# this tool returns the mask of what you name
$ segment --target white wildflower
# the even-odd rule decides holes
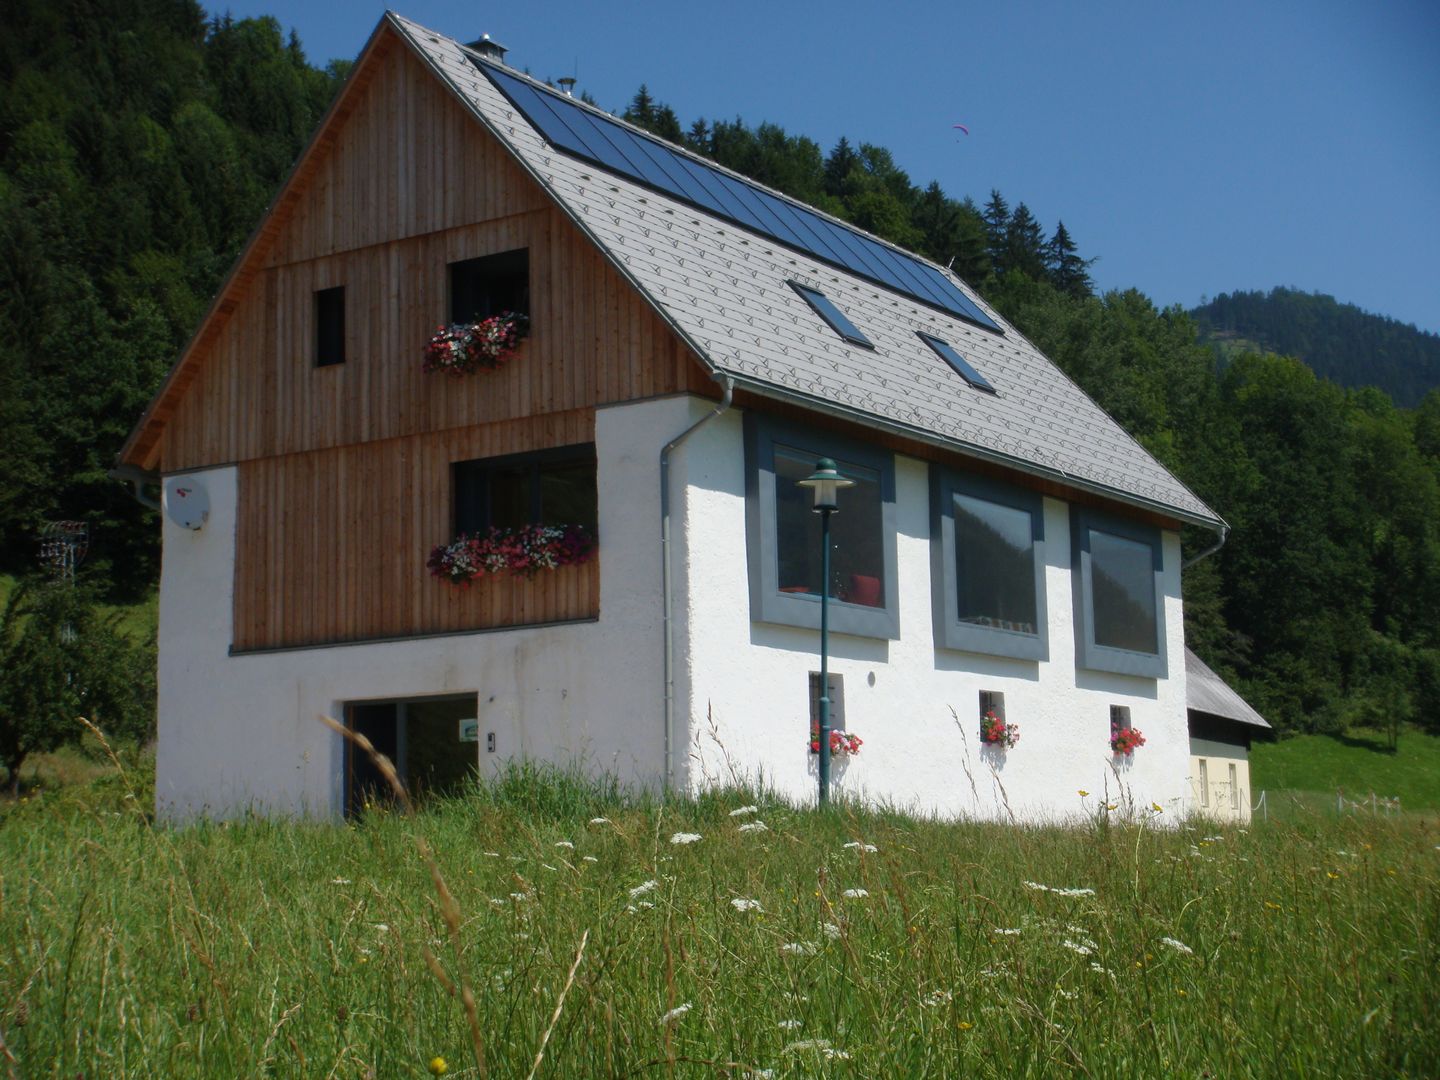
[[[488,857],[493,857],[497,858],[500,857],[500,853],[491,851],[485,851],[483,854]]]
[[[506,908],[509,906],[506,900],[496,897],[489,898],[490,905],[497,908]]]
[[[827,922],[823,924],[822,929],[825,936],[831,940],[838,940],[842,935],[842,931],[840,926],[834,923]]]
[[[650,892],[658,887],[658,881],[651,879],[629,890],[629,896],[633,900]]]
[[[1193,955],[1193,950],[1189,946],[1178,940],[1170,937],[1162,937],[1159,942],[1176,951],[1186,955]]]
[[[549,864],[542,863],[542,868],[549,871],[555,872],[558,868]]]
[[[702,836],[698,833],[678,832],[671,836],[670,841],[671,845],[685,845],[692,844],[701,840]]]
[[[573,843],[567,840],[561,840],[563,841],[556,842],[554,846],[557,848],[564,848],[573,850],[575,846]]]
[[[668,1011],[661,1016],[657,1022],[661,1027],[678,1019],[690,1011],[693,1007],[692,1003],[687,1002],[676,1007]]]
[[[824,1039],[809,1039],[791,1043],[784,1047],[783,1053],[796,1053],[806,1051],[814,1051],[829,1060],[848,1060],[850,1056],[847,1052],[833,1049],[829,1041]]]
[[[1223,835],[1217,834],[1203,837],[1202,839],[1206,842],[1222,842],[1225,838]]]
[[[589,820],[589,824],[594,825],[609,824],[609,819],[605,817],[595,817]]]
[[[780,951],[789,955],[808,956],[816,954],[819,950],[819,945],[813,942],[803,941],[786,943],[781,945]]]
[[[741,897],[731,899],[730,904],[735,910],[742,913],[753,911],[764,911],[759,901],[753,899]]]
[[[1069,939],[1064,939],[1061,943],[1062,946],[1082,956],[1088,956],[1092,954],[1094,950],[1085,944],[1076,942]]]
[[[582,857],[582,861],[593,863],[598,863],[598,860],[595,856],[587,855]]]
[[[874,853],[878,850],[876,846],[872,844],[854,841],[843,844],[844,849],[857,849],[867,853]]]
[[[379,933],[383,933],[388,932],[390,928],[388,924],[384,923],[372,923],[372,928]]]
[[[1020,928],[997,928],[992,928],[992,933],[1002,936],[1013,936],[1021,934]]]
[[[1092,961],[1089,965],[1090,969],[1098,974],[1101,974],[1114,979],[1113,973],[1108,969],[1098,963]]]
[[[530,894],[525,892],[513,892],[509,894],[512,901],[519,903],[527,901],[532,898]]]
[[[330,880],[330,884],[340,886],[349,885],[353,883],[349,878],[336,877]]]
[[[809,1001],[808,995],[798,994],[792,991],[785,991],[782,996],[789,1001],[804,1003]]]
[[[754,832],[769,831],[764,822],[758,820],[742,824],[738,828],[739,832]]]
[[[803,1026],[802,1020],[794,1019],[786,1019],[778,1022],[777,1026],[782,1030],[796,1030]]]
[[[1067,991],[1057,987],[1056,994],[1060,997],[1066,1000],[1076,1000],[1079,996],[1077,992]]]
[[[870,895],[867,890],[863,888],[851,888],[843,890],[842,897],[849,899],[861,899],[866,898]]]
[[[1046,892],[1065,897],[1074,897],[1095,895],[1095,889],[1084,887],[1053,887],[1031,881],[1026,881],[1022,883],[1028,890]]]
[[[922,997],[921,1002],[923,1006],[932,1008],[941,1006],[948,1003],[953,1000],[953,994],[950,990],[937,989]]]
[[[754,805],[749,805],[738,808],[729,812],[729,817],[739,817],[744,816],[758,812],[758,806]]]

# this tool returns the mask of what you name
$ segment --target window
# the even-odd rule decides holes
[[[1112,730],[1127,730],[1132,728],[1131,712],[1130,707],[1119,705],[1110,705],[1110,718]]]
[[[935,636],[938,647],[1034,660],[1048,659],[1043,507],[1041,495],[993,480],[955,473],[934,465],[931,470],[932,525],[931,529],[932,577]]]
[[[529,315],[529,270],[528,249],[520,249],[449,264],[450,318],[451,323],[471,323],[508,311]]]
[[[845,723],[844,682],[842,674],[827,673],[830,726],[832,730],[846,730]],[[812,731],[818,731],[820,707],[820,673],[812,670],[809,674],[809,706],[810,726]]]
[[[836,602],[830,605],[830,625],[836,632],[883,638],[898,637],[894,476],[893,458],[888,453],[833,435],[789,426],[754,413],[746,413],[747,490],[747,535],[752,619],[809,628],[819,628],[822,563],[820,515],[813,512],[813,494],[797,482],[811,476],[820,457],[834,458],[839,471],[855,485],[839,492],[839,511],[831,515],[831,560],[828,594]]]
[[[315,366],[319,367],[343,364],[345,360],[344,286],[317,290],[314,295],[314,308],[316,333]]]
[[[1072,510],[1073,554],[1072,572],[1075,605],[1077,665],[1083,668],[1150,677],[1163,677],[1168,673],[1163,618],[1163,557],[1160,532],[1156,527],[1075,506]]]
[[[847,342],[870,349],[874,348],[873,344],[826,295],[813,289],[792,281],[788,283],[832,329]]]
[[[453,464],[455,532],[472,535],[484,532],[488,527],[512,528],[528,524],[581,525],[594,532],[597,525],[596,464],[593,443],[530,453],[460,462]]]
[[[346,703],[345,714],[348,729],[367,737],[375,749],[389,759],[411,794],[457,794],[474,774],[478,763],[478,748],[466,739],[466,721],[473,723],[478,714],[478,696],[473,693],[454,696],[438,696],[414,699]],[[370,804],[388,805],[392,797],[390,786],[370,757],[345,740],[346,815],[357,816]]]
[[[922,332],[917,331],[917,335],[973,387],[991,393],[996,393],[995,389],[961,354],[945,341]]]
[[[1201,758],[1198,763],[1199,773],[1199,788],[1200,802],[1201,806],[1206,807],[1210,806],[1210,799],[1208,775],[1208,760]]]
[[[1230,763],[1228,766],[1228,777],[1230,793],[1230,807],[1232,811],[1239,811],[1239,793],[1236,764]]]

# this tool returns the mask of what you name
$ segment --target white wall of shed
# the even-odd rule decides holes
[[[167,819],[232,816],[247,811],[333,818],[343,810],[343,742],[316,719],[318,713],[340,718],[344,702],[476,692],[481,732],[477,752],[487,767],[498,760],[521,757],[583,767],[637,785],[659,785],[663,776],[661,593],[658,476],[658,450],[705,407],[684,397],[599,409],[596,424],[601,582],[599,622],[230,655],[238,473],[232,466],[193,473],[209,490],[213,511],[204,529],[193,533],[164,520],[160,610],[158,812]],[[494,759],[484,753],[486,733],[498,735]]]
[[[1163,631],[1166,635],[1169,676],[1160,680],[1076,670],[1068,506],[1060,500],[1044,499],[1050,660],[1038,663],[936,649],[933,638],[927,464],[901,455],[896,460],[900,637],[890,642],[831,633],[830,670],[843,676],[847,728],[866,741],[858,757],[835,760],[832,781],[835,793],[943,816],[1057,821],[1094,808],[1104,796],[1147,808],[1154,802],[1176,817],[1184,807],[1189,763],[1178,533],[1164,532]],[[808,752],[808,673],[818,669],[819,634],[815,631],[751,622],[748,590],[742,416],[736,409],[703,428],[677,458],[678,517],[683,517],[676,654],[684,660],[680,711],[689,721],[683,780],[693,790],[738,779],[762,783],[794,801],[815,799],[815,760]],[[1021,742],[1003,753],[979,745],[978,704],[981,689],[1004,692],[1007,721],[1020,725]],[[1108,743],[1111,704],[1126,705],[1148,742],[1128,759],[1111,756]]]

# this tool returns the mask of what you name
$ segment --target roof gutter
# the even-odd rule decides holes
[[[162,481],[160,475],[156,472],[144,470],[132,464],[123,464],[109,471],[107,477],[132,486],[132,496],[142,505],[157,512],[162,509],[159,499],[146,494],[144,489],[148,486],[159,487]]]
[[[1190,559],[1183,562],[1181,567],[1182,573],[1209,556],[1220,550],[1227,540],[1230,529],[1228,525],[1222,524],[1216,529],[1217,539],[1214,543],[1197,554]]]
[[[675,716],[674,691],[674,623],[673,616],[674,594],[671,537],[670,494],[670,455],[702,427],[726,412],[731,406],[734,381],[729,375],[717,372],[711,376],[723,385],[723,395],[717,406],[665,445],[659,456],[660,504],[662,557],[663,643],[663,708],[664,782],[667,790],[673,790],[676,772],[673,757]]]
[[[788,392],[764,381],[728,373],[742,388],[761,396],[881,430],[951,452],[957,452],[1056,482],[1190,524],[1226,534],[1230,527],[1221,519],[1207,517],[1141,496],[1122,492],[1068,473],[1063,470],[1020,459],[980,446],[956,441],[873,414],[802,394]]]

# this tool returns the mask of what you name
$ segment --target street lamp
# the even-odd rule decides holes
[[[813,510],[821,515],[822,531],[822,550],[820,670],[818,800],[822,807],[828,802],[831,749],[830,744],[830,704],[828,678],[828,605],[830,586],[830,515],[838,511],[838,490],[853,486],[855,482],[839,474],[835,462],[828,458],[820,458],[813,474],[797,484],[812,489],[814,498]]]

